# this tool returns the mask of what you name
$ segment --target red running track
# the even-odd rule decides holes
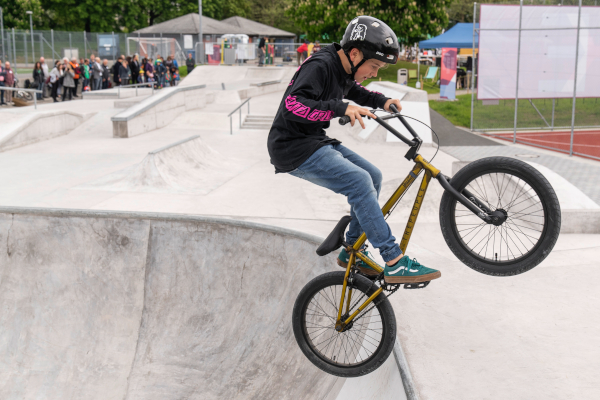
[[[517,132],[516,136],[518,142],[536,147],[555,149],[562,152],[569,152],[571,131],[527,131],[525,132]],[[600,159],[600,130],[589,131],[574,131],[573,151],[582,157]],[[513,142],[513,133],[501,133],[489,134],[486,135]]]

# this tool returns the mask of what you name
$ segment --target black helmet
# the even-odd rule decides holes
[[[368,59],[376,59],[391,64],[396,64],[399,54],[399,46],[396,35],[388,25],[376,18],[368,16],[360,16],[353,19],[348,25],[342,39],[341,44],[343,50],[350,63],[353,77],[357,69]],[[349,52],[352,48],[356,48],[362,51],[364,57],[355,68],[350,58]]]

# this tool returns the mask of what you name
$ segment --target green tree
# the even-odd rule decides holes
[[[0,6],[3,10],[3,21],[5,29],[15,28],[16,29],[30,29],[30,21],[29,17],[26,13],[26,11],[32,11],[33,13],[32,17],[33,21],[34,29],[38,29],[47,27],[47,14],[44,12],[39,0],[0,0]]]
[[[286,12],[311,39],[319,38],[325,33],[333,40],[339,41],[342,37],[346,27],[350,20],[359,15],[368,15],[378,18],[388,24],[397,35],[399,40],[406,43],[412,43],[430,35],[437,35],[448,25],[448,16],[445,9],[453,0],[313,0],[301,0],[291,4]]]

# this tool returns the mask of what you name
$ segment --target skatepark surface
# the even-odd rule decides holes
[[[0,244],[0,320],[4,328],[0,333],[0,399],[59,399],[68,398],[169,399],[256,398],[279,399],[405,399],[405,388],[394,355],[381,368],[366,377],[345,380],[326,375],[303,358],[291,334],[291,306],[302,286],[317,274],[338,269],[332,256],[319,258],[313,250],[350,208],[343,197],[286,174],[274,174],[266,148],[267,130],[235,128],[231,136],[227,115],[242,102],[235,90],[225,90],[204,108],[184,113],[166,127],[128,139],[113,139],[110,117],[119,111],[112,100],[86,100],[70,104],[74,109],[95,104],[98,112],[66,135],[0,153]],[[423,290],[401,290],[390,298],[396,314],[399,346],[403,349],[415,392],[410,399],[591,399],[600,397],[600,313],[595,281],[599,280],[600,234],[561,234],[553,252],[541,265],[522,275],[508,278],[486,277],[463,266],[447,248],[439,228],[438,209],[442,188],[432,181],[406,254],[427,266],[442,270],[442,277]],[[339,126],[334,119],[328,133],[382,169],[384,180],[381,199],[385,200],[409,171],[411,164],[403,158],[406,147],[375,135],[365,140],[355,128]],[[402,234],[417,190],[414,185],[388,221],[397,238]],[[251,113],[274,116],[283,91],[251,98]],[[189,84],[225,78],[234,67],[214,70],[195,69]],[[432,163],[449,176],[457,159],[441,149]],[[578,198],[562,201],[594,211],[596,204],[579,191]],[[508,157],[523,153],[522,147],[501,146]],[[436,154],[436,146],[424,146],[420,153],[428,160]],[[566,193],[571,182],[562,182]]]

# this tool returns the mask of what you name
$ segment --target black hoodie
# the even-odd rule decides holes
[[[334,43],[310,57],[298,68],[285,93],[276,115],[268,137],[268,149],[272,163],[275,167],[276,172],[290,172],[297,168],[321,147],[330,144],[340,144],[338,140],[327,137],[324,130],[330,126],[330,119],[345,115],[348,104],[341,101],[344,97],[363,106],[373,108],[383,108],[388,98],[379,93],[370,91],[351,79],[349,75],[344,69],[337,51],[341,49],[340,44]]]

